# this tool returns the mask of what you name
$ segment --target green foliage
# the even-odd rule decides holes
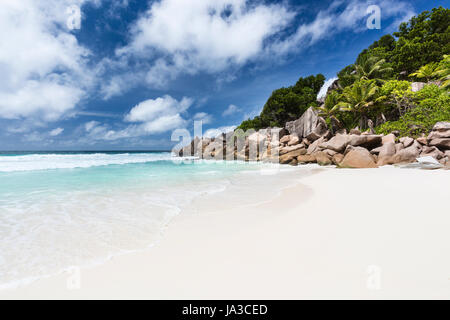
[[[241,125],[236,129],[241,129],[244,131],[248,131],[246,130],[253,129],[258,130],[263,128],[265,127],[261,120],[262,119],[258,116],[253,119],[249,119],[242,122]]]
[[[374,55],[367,54],[363,55],[360,55],[355,66],[355,76],[357,80],[383,79],[389,78],[393,70],[391,66],[385,61],[387,60]]]
[[[425,79],[427,83],[428,82],[435,76],[435,70],[437,66],[436,63],[430,63],[428,64],[423,66],[418,70],[410,75],[410,77],[414,77],[418,79]]]
[[[244,130],[253,129],[258,130],[267,127],[283,127],[286,122],[297,119],[311,106],[317,107],[317,95],[325,81],[325,77],[320,74],[315,76],[310,76],[306,78],[300,78],[294,86],[278,89],[274,91],[266,103],[260,116],[245,121],[237,128]]]
[[[389,79],[392,77],[393,69],[391,64],[387,63],[385,59],[373,54],[373,52],[366,51],[360,54],[355,64],[348,66],[339,72],[338,76],[340,85],[343,87],[347,87],[359,80],[369,80],[374,79],[381,83],[383,79]],[[381,52],[380,55],[384,55]]]
[[[387,134],[393,131],[399,131],[401,136],[412,136],[416,137],[430,132],[435,123],[441,121],[450,121],[450,95],[446,90],[440,89],[435,85],[428,85],[423,89],[411,95],[415,105],[397,120],[395,121],[389,121],[377,128],[377,133]]]
[[[443,82],[442,85],[443,88],[447,88],[450,87],[450,55],[444,55],[443,59],[438,65],[434,72],[433,76],[438,78],[439,80]]]
[[[356,80],[355,73],[356,73],[355,69],[355,65],[350,65],[342,69],[338,74],[339,84],[343,87],[347,87],[352,85]]]
[[[387,80],[394,78],[396,79],[403,78],[419,70],[422,66],[439,61],[443,55],[450,53],[450,10],[442,7],[435,8],[431,11],[425,11],[417,16],[412,18],[409,22],[401,24],[398,32],[394,33],[395,38],[391,35],[385,35],[360,54],[355,64],[346,67],[338,73],[339,82],[342,87],[346,87],[352,84],[357,80],[354,78],[357,69],[357,65],[361,65],[364,60],[368,61],[376,58],[384,61],[384,67],[385,71],[374,76],[377,78]],[[367,71],[361,74],[366,75],[365,79],[372,79],[373,77],[367,77]]]
[[[319,115],[327,119],[336,114],[340,111],[338,105],[340,97],[339,93],[337,91],[333,91],[329,94],[328,94],[323,105],[317,108],[319,111]]]
[[[355,120],[362,119],[361,125],[364,129],[367,117],[374,105],[378,92],[379,88],[376,84],[374,80],[362,80],[355,82],[352,86],[345,88],[340,98],[340,101],[337,105],[341,111],[347,112],[351,112]]]
[[[405,71],[409,74],[419,69],[419,68],[432,62],[439,61],[444,54],[450,53],[450,10],[442,7],[438,8],[434,8],[431,12],[425,11],[416,17],[411,18],[408,23],[402,23],[399,28],[399,31],[393,34],[398,38],[397,43],[388,60],[394,64],[396,73]]]
[[[392,80],[385,82],[379,91],[379,96],[376,100],[379,107],[381,113],[390,115],[390,118],[395,117],[397,118],[404,114],[410,107],[412,98],[411,83],[407,81]]]

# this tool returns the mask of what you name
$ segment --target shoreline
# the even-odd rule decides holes
[[[438,202],[419,201],[432,195],[439,199],[445,198],[445,184],[448,180],[448,170],[430,171],[384,167],[377,169],[321,169],[318,173],[302,177],[297,185],[286,188],[273,199],[255,206],[232,210],[202,211],[198,213],[176,216],[169,225],[159,243],[148,250],[115,257],[100,265],[81,269],[81,289],[69,290],[66,284],[71,275],[66,273],[39,280],[19,288],[0,291],[0,299],[26,298],[89,299],[103,298],[150,299],[272,299],[349,298],[374,299],[419,298],[450,298],[450,257],[445,254],[450,248],[450,241],[446,231],[450,225],[450,218]],[[379,266],[382,272],[380,290],[367,289],[368,274],[366,270],[372,266]],[[427,190],[412,183],[418,180],[427,181]]]
[[[106,256],[98,256],[77,266],[77,268],[86,269],[94,268],[102,265],[113,259],[124,256],[149,251],[160,242],[164,237],[165,230],[171,225],[172,221],[180,215],[195,216],[201,207],[200,211],[208,210],[210,215],[215,213],[211,211],[211,206],[215,205],[215,198],[217,194],[226,199],[226,195],[235,196],[238,192],[229,183],[236,179],[227,180],[222,178],[213,181],[217,182],[222,181],[221,187],[217,189],[203,190],[203,192],[197,191],[195,196],[186,203],[175,207],[159,204],[161,208],[165,208],[167,212],[174,210],[178,213],[169,214],[166,218],[166,222],[162,225],[158,234],[153,236],[154,240],[144,247],[123,250],[120,252],[111,253]],[[269,199],[262,198],[255,200],[246,200],[243,198],[235,203],[230,204],[229,210],[237,209],[242,210],[246,208],[264,204],[276,198],[285,189],[298,183],[290,179],[285,175],[299,169],[286,166],[280,166],[275,169],[270,164],[257,164],[262,166],[255,170],[251,163],[241,162],[230,163],[228,162],[221,162],[233,167],[234,164],[244,164],[249,166],[248,170],[241,171],[252,184],[257,185],[257,181],[265,180],[267,173],[271,177],[280,182],[282,186],[274,196],[268,194],[266,189],[258,188],[258,191],[268,195]],[[69,273],[67,272],[75,267],[68,266],[59,270],[46,274],[27,277],[0,284],[0,299],[3,292],[24,288],[36,282],[60,276]],[[302,176],[310,174],[312,171],[321,170],[312,166],[305,166],[301,172]],[[213,160],[204,160],[200,159],[201,162],[212,163],[219,165],[221,163]],[[275,175],[271,174],[272,170],[277,170]],[[117,198],[122,195],[116,194]]]

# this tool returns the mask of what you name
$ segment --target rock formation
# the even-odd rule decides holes
[[[300,119],[286,124],[286,128],[273,128],[263,129],[248,135],[235,133],[223,134],[213,139],[202,139],[196,138],[187,146],[175,152],[180,156],[196,156],[203,159],[259,161],[276,162],[293,165],[316,163],[323,166],[330,165],[335,165],[342,168],[375,168],[380,166],[396,164],[414,164],[425,169],[450,168],[450,122],[440,122],[435,125],[429,135],[416,138],[408,137],[397,138],[397,132],[386,135],[372,135],[371,131],[363,132],[356,128],[351,130],[348,135],[344,129],[332,136],[323,120],[314,109],[310,108]],[[434,159],[432,164],[429,159]]]

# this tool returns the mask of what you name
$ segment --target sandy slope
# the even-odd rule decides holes
[[[303,178],[300,185],[287,189],[273,201],[248,208],[211,212],[210,208],[220,208],[221,196],[217,196],[215,204],[203,203],[201,213],[194,215],[180,215],[169,227],[162,241],[155,247],[147,251],[117,257],[102,265],[81,270],[81,289],[71,290],[67,289],[68,273],[38,281],[25,287],[0,292],[0,298],[100,298],[215,299],[220,298],[229,299],[369,298],[450,298],[450,171],[424,171],[386,167],[381,169],[361,170],[325,169],[316,174]]]

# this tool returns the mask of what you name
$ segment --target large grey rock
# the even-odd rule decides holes
[[[298,156],[306,154],[306,150],[304,149],[299,149],[280,156],[279,160],[280,164],[287,164],[291,162],[295,158],[296,160]]]
[[[216,140],[207,145],[205,149],[203,152],[203,158],[206,159],[211,159],[218,156],[220,152],[223,152],[223,142],[219,140],[220,141]]]
[[[396,153],[400,152],[399,151],[404,149],[404,145],[401,143],[397,143],[396,145],[395,143]]]
[[[420,82],[413,82],[411,85],[411,91],[413,92],[417,92],[421,90],[425,87],[426,83]]]
[[[291,135],[291,137],[288,143],[288,146],[298,145],[300,142],[300,138],[296,135]]]
[[[198,151],[199,144],[201,140],[200,139],[199,137],[195,137],[191,142],[191,143],[182,148],[179,152],[179,156],[189,157],[194,155],[198,156],[199,152]]]
[[[336,154],[332,156],[332,161],[335,165],[339,165],[342,161],[344,159],[344,155],[343,155],[339,153]]]
[[[441,139],[450,138],[450,130],[436,131],[438,130],[434,131],[433,131],[428,135],[427,140],[430,141],[436,139]]]
[[[415,162],[417,157],[419,157],[420,153],[420,149],[416,148],[414,145],[407,148],[401,150],[396,153],[392,158],[392,162],[397,164],[398,163],[408,163]]]
[[[313,132],[320,135],[325,134],[327,130],[325,121],[320,117],[318,116],[318,112],[315,108],[311,107],[305,111],[305,113],[297,120],[286,123],[286,129],[292,134],[297,134],[301,138],[306,137]]]
[[[317,151],[320,151],[320,147],[319,146],[326,140],[323,137],[319,139],[310,144],[307,150],[307,154],[309,154],[309,155]]]
[[[320,144],[320,147],[324,149],[329,149],[338,152],[343,152],[345,149],[350,139],[348,135],[344,135],[338,134],[332,138],[328,141]]]
[[[297,157],[298,163],[306,164],[307,163],[312,163],[316,162],[316,159],[314,155],[301,155]]]
[[[392,133],[382,137],[382,144],[388,143],[390,142],[395,143],[396,139],[396,136]]]
[[[450,130],[450,122],[439,122],[437,123],[436,123],[432,130],[435,131],[446,131]]]
[[[319,151],[313,154],[313,155],[315,158],[317,163],[322,166],[327,166],[332,164],[331,157],[327,154],[325,152]]]
[[[350,135],[348,144],[352,146],[360,146],[368,149],[372,149],[377,147],[381,145],[382,141],[382,135],[373,135],[369,134],[367,135],[361,134],[363,135]]]
[[[416,139],[421,145],[427,145],[428,142],[426,137],[420,137]]]
[[[396,151],[396,148],[394,143],[392,142],[391,142],[384,144],[381,148],[379,153],[379,157],[391,156],[395,155]]]
[[[384,144],[380,148],[377,161],[377,166],[382,166],[393,163],[392,162],[392,157],[395,155],[396,151],[395,143],[393,142],[389,142]]]
[[[444,152],[440,151],[437,147],[430,147],[424,146],[422,150],[421,157],[432,157],[438,160],[439,160],[445,157],[445,156]]]
[[[285,136],[280,139],[280,143],[283,144],[287,144],[291,139],[291,135],[287,135]]]
[[[412,145],[414,141],[414,139],[409,137],[403,137],[398,140],[402,143],[403,143],[404,147],[406,148]]]
[[[290,146],[288,146],[280,148],[279,150],[279,154],[282,155],[289,153],[293,151],[301,149],[305,149],[306,150],[302,144],[298,144],[300,145]]]
[[[339,164],[340,167],[345,168],[376,168],[377,166],[373,157],[367,149],[360,147],[349,147],[343,160]]]
[[[429,142],[429,146],[434,146],[442,150],[450,149],[450,138],[444,138],[440,139],[434,139]]]

